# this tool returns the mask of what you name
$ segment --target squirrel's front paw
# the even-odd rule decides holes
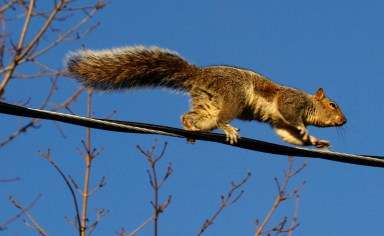
[[[318,140],[318,139],[311,136],[310,139],[312,145],[317,147],[318,148],[331,148],[330,143],[330,141],[326,140]]]
[[[299,130],[299,131],[301,138],[302,141],[307,142],[309,142],[307,141],[311,138],[310,137],[308,130],[304,127],[306,126],[300,126],[296,128]]]

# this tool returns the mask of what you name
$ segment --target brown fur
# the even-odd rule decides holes
[[[232,127],[229,122],[236,118],[244,120],[254,120],[270,123],[277,133],[284,141],[298,145],[313,145],[318,147],[329,146],[329,141],[316,139],[307,132],[306,125],[312,125],[320,127],[340,126],[346,123],[346,119],[336,104],[325,97],[323,89],[319,89],[315,95],[310,95],[299,90],[279,85],[259,74],[252,71],[226,66],[212,66],[202,68],[189,63],[173,52],[158,48],[131,47],[118,49],[98,51],[84,50],[69,54],[66,61],[66,68],[70,75],[82,83],[86,87],[102,91],[130,89],[149,87],[165,87],[188,92],[191,97],[192,109],[181,117],[182,123],[186,130],[199,131],[209,131],[217,128],[224,131],[229,142],[235,143],[239,137],[237,128]]]

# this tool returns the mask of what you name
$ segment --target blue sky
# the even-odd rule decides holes
[[[383,155],[383,104],[382,100],[384,48],[384,1],[167,1],[113,1],[92,19],[92,23],[101,22],[100,26],[88,36],[78,41],[63,44],[40,59],[55,68],[62,68],[63,60],[68,51],[80,49],[83,44],[92,50],[135,45],[158,46],[176,51],[186,59],[200,66],[213,65],[232,65],[256,71],[281,84],[297,88],[312,94],[321,86],[327,95],[337,102],[349,120],[343,128],[309,128],[311,135],[332,141],[333,151],[360,154]],[[160,151],[162,142],[169,142],[166,154],[159,166],[160,173],[164,172],[171,161],[174,172],[160,192],[162,201],[172,194],[172,203],[160,217],[160,235],[196,235],[206,218],[213,215],[220,203],[220,195],[228,192],[231,181],[241,181],[249,170],[253,177],[241,188],[246,192],[237,203],[225,209],[204,235],[255,235],[255,219],[263,219],[272,205],[277,192],[274,177],[282,178],[288,163],[288,157],[248,151],[218,144],[199,141],[192,146],[182,139],[161,136],[125,134],[94,130],[92,134],[92,146],[105,149],[93,164],[91,185],[96,186],[103,175],[108,184],[90,198],[91,222],[96,216],[94,208],[106,208],[111,212],[103,218],[93,235],[112,235],[123,227],[129,232],[146,220],[152,213],[152,194],[146,171],[149,167],[144,158],[134,146],[138,145],[148,150],[156,137]],[[0,150],[1,178],[21,177],[20,182],[0,184],[1,222],[18,211],[8,202],[9,194],[26,204],[41,192],[42,198],[30,211],[51,235],[75,235],[75,229],[65,221],[64,216],[73,217],[74,211],[69,192],[60,176],[49,163],[38,155],[38,150],[45,151],[50,147],[53,158],[66,174],[72,175],[82,186],[84,163],[77,150],[85,136],[85,128],[60,123],[67,138],[63,138],[53,122],[44,120],[39,129],[32,129]],[[309,159],[307,167],[289,184],[290,190],[306,181],[300,192],[299,223],[294,235],[373,235],[382,232],[384,181],[382,169],[314,159]],[[181,128],[179,116],[189,109],[188,96],[159,89],[111,94],[94,94],[93,99],[93,111],[96,117],[103,117],[115,110],[114,119],[152,123]],[[45,97],[38,89],[50,86],[47,81],[16,80],[11,83],[6,94],[7,100],[13,102],[32,98],[31,105],[38,106]],[[241,128],[240,136],[284,144],[268,125],[255,122],[234,121],[233,126]],[[67,78],[61,78],[54,98],[58,103],[72,94],[80,85]],[[20,120],[1,114],[1,141],[18,128]],[[268,226],[273,226],[284,216],[292,217],[294,202],[290,200],[282,204]],[[29,235],[33,232],[20,221],[11,225],[4,233]],[[86,98],[83,94],[71,108],[76,114],[86,115]],[[151,224],[137,235],[152,235]],[[299,167],[306,158],[295,158],[295,167]],[[25,124],[29,119],[20,119]]]

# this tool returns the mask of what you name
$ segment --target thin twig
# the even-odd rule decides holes
[[[103,176],[99,183],[94,189],[90,191],[88,195],[91,196],[96,192],[106,185],[105,176]]]
[[[4,183],[13,182],[20,180],[20,177],[14,177],[16,178],[4,179],[0,179],[0,183]]]
[[[88,206],[89,188],[91,169],[92,160],[93,158],[91,150],[91,135],[90,128],[86,128],[86,147],[85,147],[87,154],[85,160],[86,164],[85,171],[85,175],[83,191],[83,204],[81,222],[80,228],[81,236],[85,236],[85,233],[87,229],[87,210]],[[92,94],[88,89],[88,94],[87,98],[88,102],[87,107],[87,117],[90,117],[91,111],[91,94]]]
[[[13,1],[5,6],[0,8],[0,12],[3,12],[8,9],[13,5],[17,3],[23,8],[25,8],[25,18],[23,27],[17,45],[9,47],[5,47],[6,30],[6,26],[5,22],[10,20],[0,16],[3,27],[3,31],[1,35],[2,41],[0,44],[1,54],[1,59],[3,58],[4,48],[9,51],[14,53],[13,57],[9,65],[4,67],[2,61],[0,62],[2,69],[0,69],[0,74],[5,73],[4,77],[0,84],[0,98],[4,93],[7,85],[11,78],[31,78],[46,77],[54,75],[63,75],[62,71],[55,70],[46,66],[42,63],[36,61],[37,57],[45,53],[59,44],[63,42],[77,40],[87,35],[95,29],[100,23],[91,26],[82,33],[77,33],[75,37],[70,37],[89,21],[95,14],[99,10],[103,8],[106,4],[103,0],[99,0],[96,5],[73,8],[66,6],[73,1],[64,0],[56,1],[54,8],[48,11],[40,12],[35,8],[35,1],[31,0],[28,7],[24,6],[23,1]],[[54,28],[53,23],[55,21],[62,21],[68,17],[59,18],[57,14],[61,11],[76,11],[86,13],[85,17],[71,28],[64,33]],[[28,29],[33,17],[37,17],[38,16],[42,16],[46,19],[43,25],[32,38],[32,40],[25,45],[25,40]],[[16,73],[16,67],[27,62],[38,63],[38,67],[43,67],[44,71],[33,75],[21,75]],[[38,48],[40,40],[46,33],[49,28],[54,32],[58,32],[56,40],[41,49]],[[91,8],[91,12],[86,11]]]
[[[64,34],[60,36],[57,40],[38,52],[31,57],[35,58],[43,54],[60,43],[64,41],[70,41],[79,39],[87,35],[95,29],[99,24],[92,26],[82,34],[77,34],[75,38],[70,39],[67,37],[75,32],[82,26],[89,21],[100,8],[94,8],[92,12],[88,14],[87,15],[86,17],[71,29]],[[104,6],[103,2],[101,6]]]
[[[5,76],[1,84],[0,85],[0,97],[3,95],[5,87],[9,81],[19,61],[19,57],[22,51],[22,49],[25,37],[30,21],[35,2],[34,0],[31,0],[30,3],[27,14],[26,19],[24,23],[23,28],[20,35],[20,38],[15,50],[15,57],[11,65],[11,67],[7,74]]]
[[[152,219],[143,223],[143,224],[136,229],[137,231],[141,229],[146,225],[152,220],[154,221],[154,235],[157,236],[158,234],[158,219],[160,214],[167,208],[171,201],[172,196],[170,195],[167,200],[164,204],[159,204],[159,190],[163,184],[173,172],[170,162],[167,168],[167,171],[161,180],[159,182],[156,166],[157,162],[164,156],[167,145],[166,141],[161,152],[158,156],[154,156],[154,152],[157,144],[157,140],[155,140],[154,143],[149,151],[144,151],[138,144],[137,146],[138,150],[145,156],[150,166],[150,170],[147,170],[148,175],[150,184],[154,191],[154,201],[151,201],[151,205],[152,205],[154,209],[154,213]],[[134,231],[129,235],[133,235]]]
[[[155,215],[153,215],[150,217],[138,227],[129,234],[129,236],[133,236],[134,235],[140,231],[142,229],[150,222],[155,218]],[[124,230],[123,231],[124,233]]]
[[[279,184],[278,178],[274,178],[276,183],[278,191],[278,195],[275,200],[273,205],[265,218],[260,226],[256,220],[256,230],[255,236],[257,236],[267,232],[275,231],[278,232],[290,232],[294,230],[298,225],[296,223],[297,217],[297,213],[295,210],[294,217],[294,224],[289,228],[285,230],[283,229],[285,225],[286,221],[286,217],[279,223],[275,227],[270,230],[264,230],[267,224],[274,213],[278,207],[281,203],[283,201],[289,198],[293,195],[298,196],[298,192],[305,183],[303,182],[296,188],[290,193],[286,193],[287,186],[290,179],[301,171],[307,166],[306,162],[296,170],[292,171],[293,167],[294,158],[289,156],[289,163],[286,173],[285,171],[285,176],[283,184]],[[298,206],[298,198],[296,198],[296,206]]]
[[[5,222],[1,224],[0,225],[0,230],[3,230],[7,228],[5,227],[15,221],[23,215],[24,213],[23,211],[19,211],[21,212],[19,213]],[[27,211],[29,211],[37,202],[41,197],[41,194],[40,194],[24,209]]]
[[[33,10],[35,3],[35,1],[33,0],[31,0],[28,8],[28,12],[27,13],[25,22],[23,26],[22,31],[20,35],[20,37],[16,50],[16,55],[19,55],[22,49],[24,42],[25,36],[27,32],[29,25]]]
[[[223,210],[224,208],[237,202],[240,198],[244,192],[243,189],[236,197],[232,197],[236,190],[237,190],[243,185],[247,182],[251,175],[251,174],[252,173],[248,172],[246,177],[238,184],[231,183],[231,189],[227,194],[226,196],[222,195],[221,198],[221,204],[220,206],[211,218],[206,220],[202,227],[200,231],[197,235],[199,236],[203,234],[208,227],[212,225],[214,221]]]
[[[14,0],[12,1],[7,3],[7,4],[0,8],[0,14],[2,14],[9,8],[13,6],[11,5],[14,5],[17,1],[18,3],[18,0]]]
[[[93,223],[88,227],[89,231],[87,235],[90,236],[92,234],[96,227],[100,222],[103,216],[104,216],[110,212],[107,210],[102,209],[100,210],[101,209],[96,209],[97,215],[97,217],[94,223]]]
[[[293,229],[288,232],[288,236],[292,236],[295,228],[296,228],[300,225],[297,223],[298,213],[299,205],[300,195],[298,194],[296,194],[295,205],[294,211],[292,219],[291,226],[288,228]]]
[[[80,219],[79,208],[76,196],[72,186],[62,170],[59,167],[51,158],[50,153],[50,149],[48,149],[47,153],[44,153],[40,151],[39,152],[40,155],[48,160],[54,167],[57,170],[64,180],[70,191],[73,199],[76,213],[76,219],[79,226],[80,226]],[[80,229],[78,226],[79,231],[80,233]]]
[[[17,201],[11,196],[10,195],[9,199],[14,205],[15,206],[23,212],[30,220],[33,224],[34,229],[35,229],[43,235],[45,236],[49,236],[48,235],[45,231],[32,216],[26,209],[27,208],[23,208],[18,201]]]

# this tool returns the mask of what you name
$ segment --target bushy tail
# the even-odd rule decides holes
[[[94,51],[90,50],[84,50],[73,52],[68,54],[65,62],[65,67],[70,76],[76,79],[86,87],[104,91],[113,90],[118,90],[149,87],[165,87],[180,90],[188,90],[192,84],[190,80],[198,72],[199,67],[189,63],[175,53],[167,50],[153,47],[152,48],[136,47],[128,47],[109,50]]]

